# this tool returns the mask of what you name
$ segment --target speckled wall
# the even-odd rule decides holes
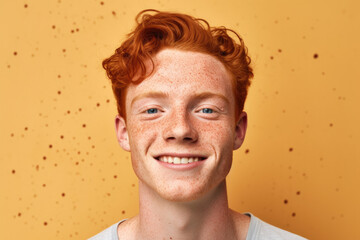
[[[237,0],[224,2],[211,0],[193,1],[140,0],[134,1],[54,0],[44,1],[26,0],[4,1],[0,1],[0,122],[0,191],[0,217],[1,239],[86,239],[120,219],[136,215],[138,207],[137,180],[131,169],[130,156],[119,148],[114,132],[114,120],[116,108],[109,83],[101,66],[101,61],[110,55],[134,25],[134,16],[144,8],[179,11],[206,19],[213,25],[224,25],[239,31],[248,46],[255,71],[255,76],[245,108],[249,115],[249,126],[245,143],[235,154],[233,168],[228,178],[230,206],[241,212],[251,212],[268,222],[312,239],[360,239],[360,183],[360,156],[359,152],[360,122],[359,66],[360,19],[358,11],[360,4],[356,1],[269,1],[265,0],[249,1]]]

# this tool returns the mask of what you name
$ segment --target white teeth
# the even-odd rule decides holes
[[[189,157],[191,158],[183,157],[182,158],[176,157],[167,156],[163,156],[159,158],[160,161],[168,163],[179,164],[186,164],[199,161],[199,158],[197,157]]]
[[[181,164],[187,164],[189,159],[187,158],[181,158]]]

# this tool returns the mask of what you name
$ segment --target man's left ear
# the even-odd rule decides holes
[[[244,140],[246,132],[247,126],[247,113],[242,111],[236,124],[235,133],[235,139],[233,149],[234,150],[239,149],[242,144]]]

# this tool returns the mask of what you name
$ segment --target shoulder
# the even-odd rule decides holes
[[[118,236],[117,231],[119,224],[126,220],[127,219],[124,219],[112,225],[96,235],[88,239],[89,240],[118,240]]]
[[[250,216],[251,218],[247,236],[246,240],[306,240],[306,239],[302,237],[279,228],[265,222],[261,220],[255,216],[250,213],[245,213],[245,214]]]

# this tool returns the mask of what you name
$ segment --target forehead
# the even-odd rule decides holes
[[[184,97],[191,93],[212,92],[221,94],[232,97],[231,76],[225,67],[224,64],[214,57],[208,54],[196,52],[171,49],[164,49],[155,55],[153,58],[155,68],[152,75],[145,79],[139,84],[132,84],[128,87],[126,101],[128,106],[129,101],[137,95],[153,91],[160,91],[173,94],[172,96]],[[147,69],[151,69],[151,61],[146,61]]]

